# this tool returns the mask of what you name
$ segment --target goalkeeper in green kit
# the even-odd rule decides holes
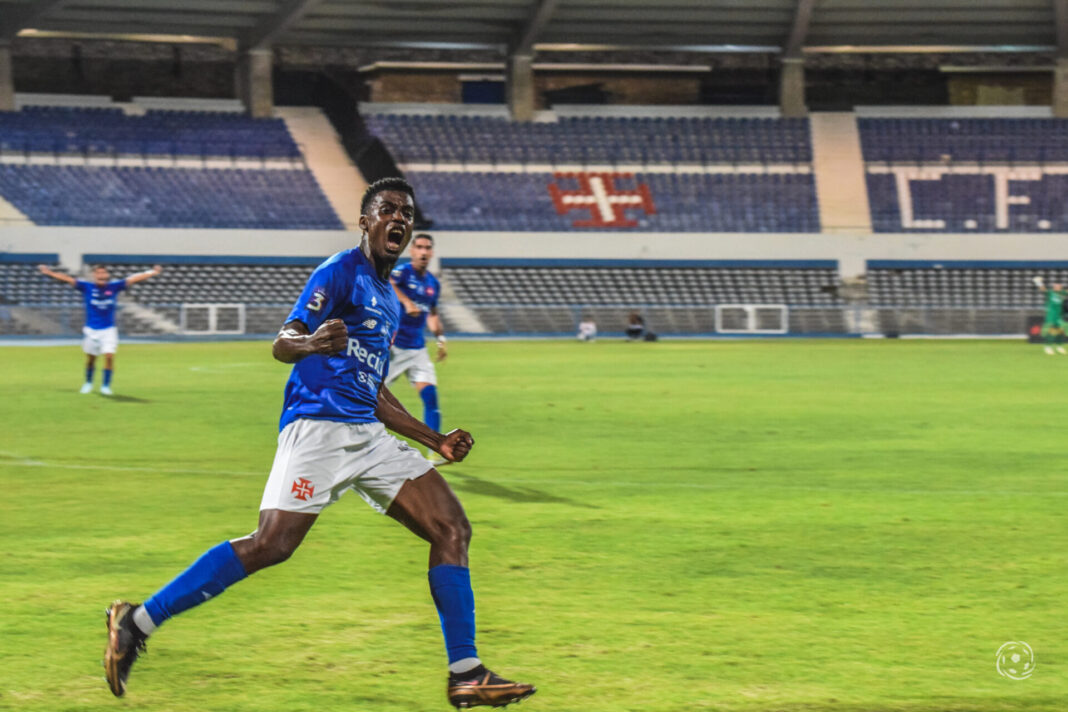
[[[1062,306],[1068,296],[1068,292],[1063,284],[1055,283],[1047,288],[1041,276],[1033,277],[1034,284],[1045,294],[1045,317],[1041,332],[1045,345],[1045,353],[1051,356],[1055,353],[1066,354],[1063,342],[1068,326],[1063,317]]]

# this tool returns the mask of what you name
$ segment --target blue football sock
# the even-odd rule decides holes
[[[449,663],[468,658],[478,658],[475,643],[475,612],[473,591],[471,586],[469,568],[444,564],[431,568],[428,573],[432,595],[438,611],[444,636]]]
[[[424,404],[424,423],[434,431],[440,431],[441,421],[441,416],[438,404],[436,386],[432,384],[424,387],[420,392],[420,396]]]
[[[226,588],[248,576],[243,565],[237,556],[230,542],[226,541],[207,551],[188,568],[143,603],[154,624],[159,625],[168,619],[222,593]]]
[[[109,386],[111,381],[112,373],[112,369],[103,369],[103,381],[102,386]]]
[[[86,369],[86,383],[93,383],[94,371],[95,370],[93,366],[87,366]]]

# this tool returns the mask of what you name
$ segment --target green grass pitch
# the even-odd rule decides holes
[[[540,687],[520,709],[591,712],[717,710],[744,712],[987,712],[1061,709],[1068,698],[1066,418],[1068,357],[1048,357],[1021,342],[769,341],[655,343],[455,342],[439,374],[445,425],[470,429],[477,441],[469,462],[443,469],[473,521],[472,565],[478,608],[480,653],[490,666]],[[123,345],[118,356],[114,398],[78,395],[83,359],[78,347],[0,348],[3,437],[0,443],[0,709],[24,712],[444,710],[444,649],[426,582],[426,545],[351,494],[326,511],[292,560],[255,576],[162,627],[133,671],[127,698],[113,699],[101,677],[105,606],[115,597],[147,597],[211,545],[250,532],[273,453],[285,366],[272,361],[267,343]],[[1005,641],[1029,642],[1038,662],[1032,678],[1015,682],[997,675],[994,653]],[[418,403],[406,383],[394,389],[412,407]]]

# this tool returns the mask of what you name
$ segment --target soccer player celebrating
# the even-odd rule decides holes
[[[107,613],[108,641],[105,653],[106,678],[115,696],[124,695],[129,672],[150,634],[170,618],[213,597],[257,570],[285,561],[296,550],[322,510],[348,490],[354,490],[375,509],[389,515],[429,543],[429,586],[440,617],[449,664],[447,699],[458,708],[506,705],[534,694],[533,686],[504,679],[484,668],[475,647],[475,608],[468,567],[469,522],[459,501],[439,473],[416,450],[386,432],[386,427],[435,451],[451,461],[462,461],[475,442],[465,430],[438,433],[411,416],[381,383],[389,362],[389,347],[399,324],[399,304],[389,280],[390,271],[411,237],[415,200],[411,186],[401,178],[387,178],[371,184],[363,196],[359,224],[364,233],[360,246],[332,256],[315,270],[273,345],[274,358],[294,365],[285,389],[277,453],[261,500],[258,527],[251,535],[217,544],[142,604],[115,601]]]
[[[98,265],[93,271],[93,281],[78,280],[67,274],[56,272],[44,265],[38,265],[38,270],[44,275],[73,286],[81,292],[84,298],[86,314],[83,330],[83,351],[87,354],[86,379],[80,391],[83,395],[92,392],[96,358],[102,353],[104,357],[104,368],[102,377],[101,394],[108,396],[114,394],[110,386],[114,368],[114,357],[118,344],[118,332],[115,322],[115,316],[118,293],[131,286],[161,273],[162,267],[156,264],[152,270],[134,274],[123,279],[111,281],[108,269]]]
[[[1063,317],[1063,305],[1068,293],[1063,284],[1056,283],[1047,288],[1041,276],[1035,276],[1033,281],[1040,291],[1045,294],[1045,304],[1046,312],[1042,330],[1046,354],[1051,356],[1055,353],[1066,354],[1063,341],[1068,326]]]
[[[413,236],[410,249],[411,261],[393,270],[390,279],[403,311],[397,335],[391,350],[390,365],[386,380],[387,387],[402,374],[407,373],[410,382],[416,390],[424,404],[424,423],[433,430],[440,430],[441,418],[437,394],[435,369],[427,351],[423,329],[428,326],[436,338],[436,359],[440,362],[447,357],[446,340],[436,306],[440,292],[440,283],[430,272],[428,268],[434,249],[433,238],[426,233]]]

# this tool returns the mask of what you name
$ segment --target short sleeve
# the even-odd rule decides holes
[[[341,306],[347,298],[347,278],[339,261],[331,260],[319,266],[312,274],[286,321],[301,321],[308,329],[312,333]]]
[[[115,280],[111,282],[107,285],[108,289],[118,292],[125,290],[127,287],[127,283],[125,279]]]
[[[404,276],[404,269],[403,265],[398,267],[397,267],[392,270],[390,276],[392,280],[402,280]]]
[[[80,292],[85,293],[89,292],[92,288],[92,283],[82,280],[76,280],[74,287]]]

